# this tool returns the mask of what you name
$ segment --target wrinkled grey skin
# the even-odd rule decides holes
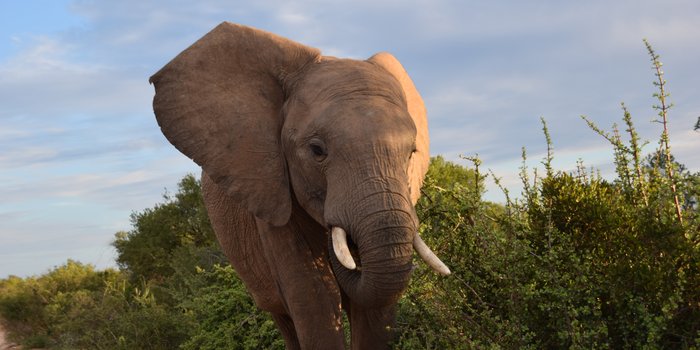
[[[260,308],[271,313],[283,335],[288,349],[344,349],[341,309],[348,311],[352,335],[352,349],[379,349],[388,347],[397,301],[410,280],[412,244],[418,224],[414,208],[429,159],[427,126],[423,102],[398,60],[384,52],[364,61],[324,57],[316,50],[266,32],[224,22],[171,61],[150,79],[156,90],[153,109],[164,134],[173,145],[203,168],[202,185],[209,216],[222,248]],[[329,229],[341,226],[347,233],[358,270],[349,270],[341,265],[330,247]]]

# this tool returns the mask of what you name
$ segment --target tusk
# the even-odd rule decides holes
[[[356,269],[356,264],[350,252],[347,244],[346,233],[342,228],[338,227],[333,227],[331,232],[332,238],[333,249],[336,256],[342,265],[348,269],[352,270]]]
[[[425,243],[416,231],[413,242],[413,246],[416,251],[421,258],[434,270],[440,274],[446,276],[451,274],[451,272],[447,266],[443,263]]]

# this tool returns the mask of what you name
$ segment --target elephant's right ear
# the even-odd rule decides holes
[[[401,86],[404,92],[406,98],[408,111],[415,124],[417,130],[416,141],[416,148],[410,160],[408,170],[410,197],[413,204],[416,204],[420,196],[420,190],[430,162],[429,139],[426,108],[423,100],[410,77],[399,61],[393,55],[383,52],[374,55],[367,60],[382,67],[395,77]]]
[[[214,182],[259,218],[277,226],[285,224],[291,215],[291,196],[285,162],[280,144],[282,121],[281,109],[286,95],[284,87],[285,80],[320,57],[319,51],[270,33],[247,27],[224,22],[218,26],[180,54],[149,79],[156,91],[153,104],[158,123],[167,139],[181,152],[194,160]]]

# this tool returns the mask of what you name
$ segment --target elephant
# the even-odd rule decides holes
[[[426,113],[422,98],[399,61],[389,53],[379,53],[364,61],[323,56],[318,50],[259,29],[223,22],[175,57],[149,79],[155,88],[153,107],[158,124],[168,141],[202,168],[202,192],[209,217],[221,247],[259,308],[270,313],[288,349],[345,349],[342,312],[349,318],[351,349],[387,349],[392,338],[397,302],[411,280],[413,250],[438,272],[446,276],[450,272],[418,235],[418,220],[415,209],[429,161],[429,142]]]

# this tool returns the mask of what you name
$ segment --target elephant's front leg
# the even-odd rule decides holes
[[[285,227],[274,227],[258,219],[258,229],[260,233],[265,255],[269,262],[273,276],[283,300],[287,315],[275,315],[275,320],[283,333],[287,333],[285,339],[288,348],[315,349],[344,349],[344,339],[340,292],[327,262],[325,245],[316,243],[317,239],[325,242],[323,230],[308,233],[309,226],[294,219]],[[290,328],[295,332],[297,344],[292,344],[295,340]],[[298,232],[305,228],[307,232]]]

